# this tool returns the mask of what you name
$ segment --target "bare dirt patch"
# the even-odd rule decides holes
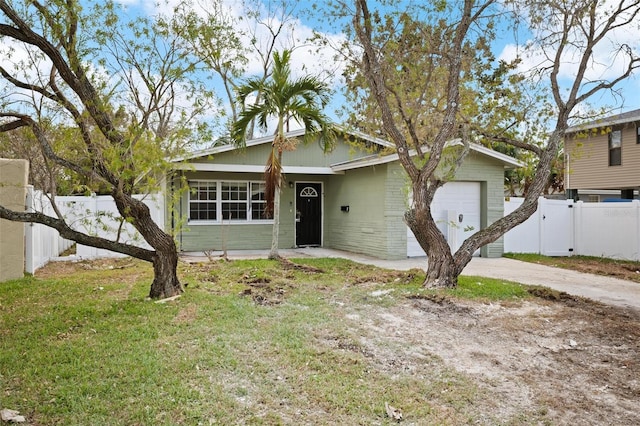
[[[575,271],[613,277],[629,281],[640,282],[640,262],[592,257],[580,256],[573,256],[569,257],[545,257],[535,260],[535,263],[543,264],[549,266],[558,267]],[[514,258],[519,258],[516,254]],[[520,260],[528,260],[525,258]]]
[[[468,376],[491,396],[470,409],[476,418],[484,418],[487,424],[527,424],[640,425],[640,315],[634,311],[628,311],[572,297],[554,300],[535,299],[517,304],[504,305],[436,298],[412,298],[394,306],[359,310],[350,317],[362,332],[361,344],[381,368],[402,364],[404,370],[419,372],[428,357],[438,357],[448,366]]]
[[[68,260],[49,262],[46,266],[37,270],[35,276],[39,278],[46,279],[65,277],[83,270],[90,271],[104,271],[125,269],[133,267],[137,261],[128,258],[106,258],[94,260],[86,260],[69,258]],[[132,281],[138,277],[132,277]]]

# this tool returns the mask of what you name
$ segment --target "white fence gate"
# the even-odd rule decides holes
[[[535,253],[551,256],[570,256],[574,250],[573,200],[550,200],[540,197],[537,211],[530,218],[504,235],[504,252]],[[512,197],[505,202],[505,215],[509,214],[522,204],[525,199]]]
[[[632,260],[640,260],[640,202],[636,200],[631,202],[610,202],[594,203],[574,202],[570,200],[551,200],[540,198],[537,211],[526,221],[504,235],[504,251],[518,253],[536,253],[551,256],[583,255]],[[524,202],[522,198],[512,198],[505,202],[505,216]]]

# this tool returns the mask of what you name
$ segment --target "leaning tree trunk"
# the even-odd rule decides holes
[[[153,259],[154,278],[150,289],[149,298],[156,299],[170,297],[183,293],[183,288],[177,276],[178,254],[173,238],[165,233],[163,237],[159,237],[156,241],[156,253]]]
[[[437,227],[428,207],[424,209],[413,208],[405,213],[405,219],[407,224],[414,234],[418,242],[427,255],[428,262],[427,273],[424,281],[423,286],[427,288],[453,288],[457,286],[457,279],[460,272],[459,267],[451,253],[451,250],[444,236]]]
[[[123,192],[115,191],[112,195],[120,214],[124,217],[132,219],[132,223],[145,240],[155,251],[152,261],[154,272],[154,278],[150,290],[149,297],[153,299],[165,298],[179,295],[184,291],[177,275],[178,255],[177,248],[172,236],[166,233],[153,221],[148,207],[142,202]]]

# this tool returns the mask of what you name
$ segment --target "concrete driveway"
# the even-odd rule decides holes
[[[587,298],[607,304],[640,310],[640,284],[629,281],[603,276],[578,272],[505,258],[478,258],[473,258],[464,270],[463,275],[480,276],[517,282],[530,285],[541,285],[573,295]],[[279,250],[282,256],[293,258],[314,257],[329,257],[346,258],[360,263],[373,265],[389,269],[406,270],[414,268],[426,269],[427,265],[426,257],[405,259],[394,261],[382,260],[367,256],[343,251],[321,248],[300,248],[288,250]],[[232,251],[228,253],[228,258],[263,258],[268,256],[266,251]],[[189,253],[184,257],[204,256],[200,253]]]

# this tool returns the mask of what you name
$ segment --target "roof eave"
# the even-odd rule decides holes
[[[608,118],[604,118],[586,123],[575,125],[568,128],[564,133],[574,133],[591,129],[612,126],[640,121],[640,110],[635,110],[627,113],[619,114]]]
[[[371,156],[341,163],[338,163],[331,165],[332,170],[343,171],[359,168],[384,164],[398,160],[399,158],[398,153],[381,156]],[[495,159],[503,163],[505,169],[511,169],[525,167],[526,164],[515,158],[483,146],[478,144],[472,143],[469,148],[474,151]],[[409,154],[414,157],[417,153],[416,150],[411,150]],[[453,145],[457,142],[453,141]]]

